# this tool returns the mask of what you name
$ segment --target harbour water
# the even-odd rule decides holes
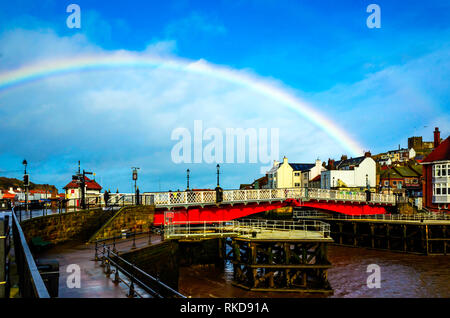
[[[318,294],[309,295],[297,293],[250,292],[231,285],[233,277],[232,265],[228,263],[221,269],[214,266],[202,265],[181,268],[180,273],[179,289],[183,294],[193,297],[285,297],[289,298],[320,297],[352,297],[356,298],[367,297],[382,297],[386,298],[407,297],[450,297],[450,258],[446,256],[427,256],[357,248],[337,246],[329,246],[329,259],[333,266],[328,272],[328,279],[334,291],[334,295],[326,296]],[[367,273],[367,266],[374,263],[380,267],[381,277],[381,283],[380,288],[367,288],[367,279],[372,272]]]

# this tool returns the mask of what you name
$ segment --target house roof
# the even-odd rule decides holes
[[[5,199],[13,199],[15,198],[15,194],[12,194],[7,192],[3,194],[2,198]]]
[[[340,170],[348,166],[359,166],[359,165],[363,160],[367,158],[368,157],[362,156],[360,157],[353,158],[342,160],[335,162],[335,166],[337,170]]]
[[[310,181],[320,181],[321,179],[321,174],[318,175],[314,178]]]
[[[388,170],[384,170],[379,177],[384,178],[395,178],[414,177],[420,177],[421,175],[421,171],[418,167],[414,166],[410,167],[411,166],[401,166],[397,167],[394,167]]]
[[[442,141],[440,145],[433,150],[422,162],[422,164],[429,163],[436,161],[450,160],[450,137],[448,137],[443,141]]]
[[[295,171],[305,171],[310,169],[314,167],[315,165],[316,164],[300,163],[289,163],[289,164],[293,169]]]
[[[85,181],[87,190],[100,190],[103,188],[94,180],[92,180],[85,176]],[[72,179],[72,181],[65,186],[64,189],[77,188],[79,188],[79,184],[75,181],[77,180]]]

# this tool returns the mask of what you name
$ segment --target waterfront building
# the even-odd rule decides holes
[[[347,156],[342,156],[340,161],[328,160],[328,170],[321,172],[321,188],[324,189],[357,188],[361,190],[369,186],[374,189],[376,182],[376,162],[371,157],[370,152],[366,152],[365,156],[347,159]]]
[[[407,166],[402,166],[386,167],[380,171],[380,191],[385,192],[393,192],[394,189],[404,189],[406,196],[413,197],[422,197],[422,165],[405,165]]]
[[[71,207],[76,206],[80,206],[81,193],[81,189],[80,185],[74,177],[71,182],[70,182],[63,188],[65,191],[65,197],[68,201],[68,206]],[[85,190],[86,198],[89,199],[89,197],[98,197],[101,193],[102,187],[94,180],[92,180],[85,176]]]
[[[303,183],[303,187],[307,182],[308,178],[307,174],[309,170],[310,175],[309,180],[311,180],[311,175],[313,179],[317,175],[314,175],[315,171],[319,169],[311,170],[313,168],[317,167],[317,160],[315,164],[303,163],[289,163],[287,157],[283,157],[283,162],[274,161],[274,165],[267,173],[267,179],[268,177],[267,186],[269,188],[302,188],[302,173],[305,172],[306,178]],[[321,162],[319,161],[321,167]]]
[[[450,210],[450,136],[439,144],[440,138],[435,138],[435,149],[422,161],[424,182],[423,187],[423,205],[428,209],[432,211]]]
[[[301,182],[301,186],[304,187],[312,187],[310,183],[314,180],[317,181],[317,177],[319,177],[319,179],[322,172],[327,170],[322,164],[321,160],[317,159],[315,162],[315,165],[302,171],[301,174],[302,175]]]

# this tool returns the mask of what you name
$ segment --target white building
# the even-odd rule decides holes
[[[267,188],[293,188],[305,186],[308,182],[308,176],[310,181],[317,176],[322,171],[327,169],[322,167],[322,162],[317,159],[315,164],[303,163],[289,163],[288,158],[284,157],[282,162],[274,161],[273,167],[267,172],[268,179]]]
[[[363,157],[352,158],[339,161],[335,163],[335,169],[325,171],[321,172],[321,189],[328,189],[340,187],[351,188],[363,188],[368,185],[372,188],[376,186],[376,163],[370,156],[361,156]]]
[[[309,187],[309,183],[318,176],[321,175],[322,172],[327,170],[326,168],[322,166],[322,161],[318,159],[317,159],[314,166],[303,171],[302,172],[301,186],[304,187]]]

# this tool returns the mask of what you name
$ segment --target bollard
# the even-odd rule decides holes
[[[95,256],[94,260],[97,261],[99,260],[98,255],[98,241],[96,241],[95,244]]]
[[[102,260],[100,267],[101,265],[102,267],[105,266],[105,243],[103,243],[103,248],[101,260]]]
[[[110,275],[111,271],[109,258],[110,254],[110,251],[108,247],[107,254],[106,265],[105,269],[105,273],[108,277]]]

